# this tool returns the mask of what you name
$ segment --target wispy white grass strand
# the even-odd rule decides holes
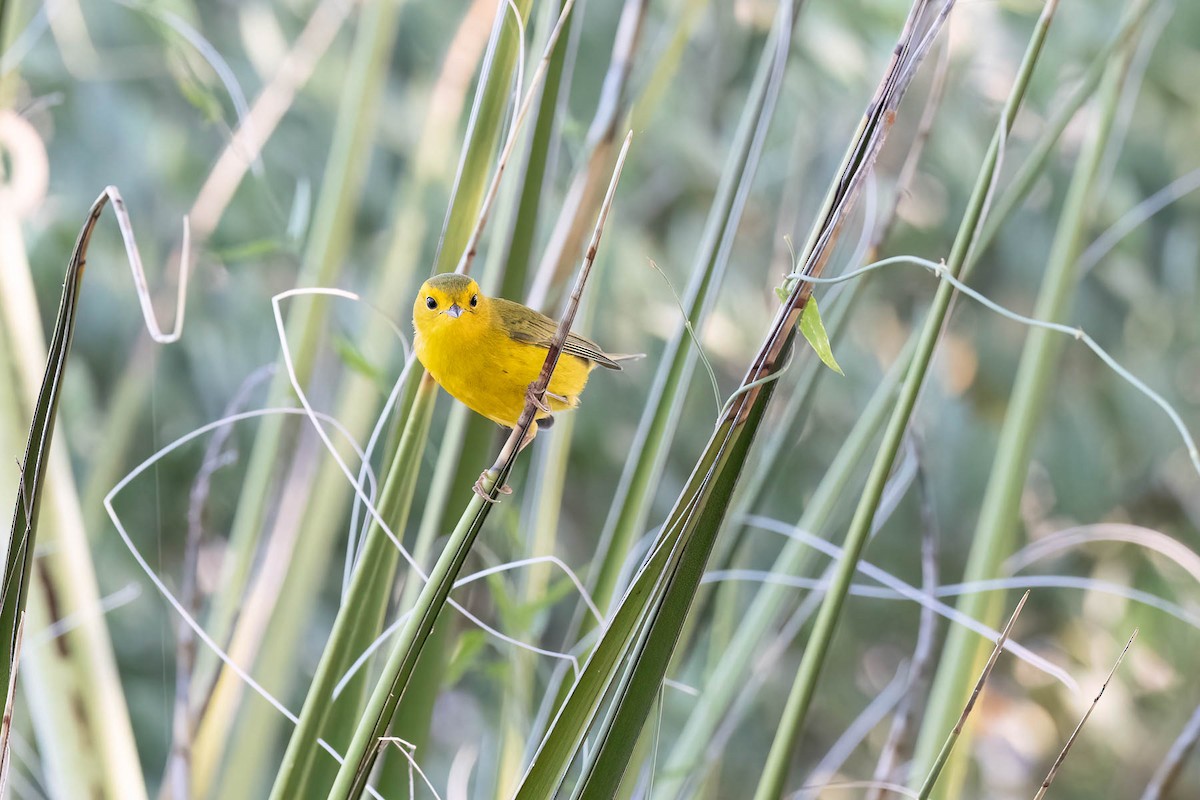
[[[201,641],[242,681],[265,700],[292,724],[297,724],[299,718],[262,686],[215,641],[183,605],[153,569],[135,544],[113,506],[113,499],[135,479],[166,455],[183,445],[199,437],[224,426],[244,420],[275,414],[289,414],[306,415],[311,412],[293,408],[273,408],[247,411],[224,417],[187,433],[157,451],[138,465],[117,483],[104,498],[105,509],[124,544],[140,568],[162,596]],[[319,415],[347,439],[357,452],[362,453],[353,439],[335,419],[326,415]],[[319,740],[318,744],[341,764],[343,757],[324,740]],[[373,789],[369,789],[373,797],[383,800]]]
[[[1078,267],[1081,272],[1089,271],[1106,256],[1129,234],[1165,208],[1200,188],[1200,167],[1180,177],[1140,202],[1121,217],[1089,245],[1079,258]]]
[[[821,787],[830,782],[845,763],[871,732],[877,726],[890,714],[908,690],[908,669],[903,664],[890,681],[868,704],[842,733],[814,769],[807,785],[814,788],[807,790],[802,789],[793,796],[800,800],[816,800],[821,793]]]
[[[143,264],[126,206],[116,185],[108,185],[103,192],[111,200],[127,255],[145,325],[153,341],[159,344],[169,344],[178,341],[182,333],[185,315],[188,279],[190,272],[190,227],[188,217],[184,217],[174,325],[169,335],[163,332],[154,309]]]
[[[945,618],[991,641],[995,641],[1001,636],[999,632],[975,619],[962,614],[958,610],[939,601],[865,560],[859,560],[857,570],[913,601],[929,607]],[[758,515],[747,515],[743,518],[746,524],[798,540],[834,559],[841,558],[842,548],[788,523]],[[1068,672],[1025,647],[1009,639],[1005,644],[1004,649],[1055,679],[1072,691],[1078,693],[1080,689],[1078,684]]]
[[[1070,549],[1097,542],[1127,543],[1160,554],[1185,571],[1200,585],[1200,556],[1181,542],[1161,532],[1141,526],[1125,523],[1098,523],[1064,529],[1031,542],[1005,560],[1004,569],[1010,573],[1016,573],[1038,561],[1058,555]]]
[[[938,586],[934,593],[935,597],[954,597],[984,592],[1039,588],[1075,589],[1106,594],[1139,603],[1164,612],[1200,631],[1200,617],[1173,603],[1151,593],[1108,581],[1074,576],[1053,575],[1049,576],[1021,576]],[[780,585],[798,589],[824,592],[830,587],[830,581],[826,578],[783,575],[765,570],[741,569],[711,570],[702,579],[703,583],[739,581]],[[884,586],[865,584],[851,584],[850,594],[861,597],[886,600],[916,600],[903,593]],[[930,606],[936,613],[940,613],[935,606]]]
[[[884,267],[895,264],[913,264],[929,270],[940,280],[947,281],[956,289],[1003,317],[1030,327],[1039,328],[1063,334],[1083,343],[1120,377],[1160,407],[1172,422],[1183,440],[1190,460],[1196,472],[1200,477],[1200,452],[1192,435],[1176,409],[1164,398],[1120,364],[1088,334],[1082,328],[1033,318],[1015,312],[997,303],[951,275],[945,264],[913,256],[904,255],[881,260],[836,277],[828,278],[815,278],[798,273],[794,273],[788,277],[812,283],[832,284],[850,280]]]

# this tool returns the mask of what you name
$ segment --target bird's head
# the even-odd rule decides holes
[[[454,273],[443,273],[428,279],[421,287],[414,302],[413,315],[414,326],[419,330],[451,323],[462,318],[471,318],[475,316],[485,299],[481,294],[479,287],[475,280],[465,275]]]

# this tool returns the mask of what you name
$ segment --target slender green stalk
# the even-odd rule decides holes
[[[69,260],[58,315],[48,348],[44,343],[19,224],[11,206],[0,211],[0,340],[14,364],[11,396],[4,404],[31,421],[18,484],[0,594],[0,683],[5,695],[5,711],[0,728],[0,762],[7,762],[18,668],[23,662],[27,679],[21,680],[53,791],[65,797],[79,795],[103,798],[145,798],[146,792],[127,710],[104,618],[86,613],[101,602],[69,463],[61,445],[51,446],[65,367],[72,341],[87,251],[102,210],[115,190],[110,187],[94,202]],[[83,622],[48,645],[22,645],[22,635],[46,629],[67,615],[80,615]],[[35,560],[39,519],[44,514],[48,523],[44,543],[55,552]],[[44,372],[36,369],[45,352]],[[128,225],[122,209],[117,216]],[[22,401],[37,396],[31,406]]]
[[[451,201],[443,226],[442,237],[433,269],[434,273],[454,270],[463,257],[477,225],[479,213],[489,186],[490,166],[503,130],[502,123],[508,103],[519,46],[515,24],[508,20],[507,13],[495,33],[496,37],[476,96]],[[420,551],[441,534],[445,515],[461,505],[479,467],[466,456],[483,452],[495,429],[494,425],[457,404],[451,411],[451,420],[444,429],[432,485],[418,530],[416,551]],[[515,4],[523,19],[528,17],[531,0]]]
[[[532,496],[525,504],[519,530],[525,532],[524,555],[530,557],[554,553],[562,515],[568,463],[577,418],[573,413],[558,416],[548,440],[534,450],[528,482]],[[497,800],[510,797],[519,783],[523,771],[527,740],[530,735],[528,717],[536,710],[537,699],[535,695],[538,661],[534,653],[516,647],[510,659],[510,674],[505,683],[503,710],[500,716],[502,738],[498,758],[499,779],[495,783]],[[546,596],[554,567],[550,564],[534,564],[526,568],[517,579],[518,602],[529,608]],[[530,640],[535,641],[545,630],[548,614],[539,614],[529,627]],[[585,301],[580,309],[584,327],[596,304]]]
[[[963,581],[971,582],[993,577],[1012,548],[1016,532],[1018,505],[1028,470],[1033,442],[1061,346],[1061,337],[1043,329],[1031,330],[1023,351],[974,536]],[[1081,151],[1069,188],[1033,316],[1039,320],[1055,321],[1063,318],[1075,279],[1075,266],[1095,203],[1093,196],[1094,181],[1105,149],[1134,42],[1131,38],[1122,46],[1116,59],[1109,62],[1098,101],[1096,120]],[[952,629],[943,652],[915,754],[914,775],[922,774],[936,752],[935,730],[945,730],[966,693],[965,681],[979,659],[978,641]],[[994,618],[993,606],[1000,596],[967,595],[958,603],[958,611],[981,620]],[[953,761],[945,784],[938,787],[938,797],[956,797],[964,779],[965,763],[956,768]]]
[[[1139,30],[1149,11],[1161,0],[1135,0],[1113,37],[1096,53],[1079,83],[1065,101],[1054,109],[1050,119],[1008,186],[999,194],[988,215],[972,255],[972,260],[979,258],[988,248],[1000,230],[1028,195],[1039,178],[1044,176],[1047,162],[1060,140],[1068,125],[1096,90],[1114,54],[1126,47]]]
[[[442,555],[428,577],[409,622],[404,626],[383,669],[383,675],[368,703],[363,719],[345,756],[345,760],[329,795],[333,798],[356,798],[362,793],[374,762],[384,744],[382,737],[416,667],[416,663],[474,541],[480,530],[490,504],[476,495],[469,503],[447,543]]]
[[[536,800],[557,795],[570,767],[599,711],[604,696],[618,679],[618,674],[640,640],[644,641],[657,609],[661,608],[666,581],[681,559],[699,507],[719,464],[723,445],[732,440],[733,424],[728,420],[717,428],[646,561],[609,621],[600,640],[591,652],[582,674],[571,689],[541,744],[514,797],[518,800]]]
[[[782,585],[769,583],[762,586],[749,607],[739,619],[735,633],[709,677],[655,784],[654,797],[669,798],[682,796],[686,785],[704,771],[705,757],[715,732],[744,684],[746,671],[761,649],[763,640],[793,591]],[[878,386],[822,478],[798,523],[798,527],[807,531],[821,531],[830,523],[839,501],[844,495],[869,446],[883,426],[887,412],[894,400],[909,354],[900,357]],[[803,574],[813,557],[812,550],[796,540],[789,540],[772,565],[771,572],[786,575]]]
[[[386,522],[393,530],[403,531],[402,524],[408,517],[432,413],[432,403],[420,401],[421,395],[433,395],[437,386],[427,377],[422,380],[398,448],[378,503],[379,518],[372,523],[349,590],[336,618],[306,698],[299,722],[291,738],[271,792],[272,800],[323,796],[327,791],[333,775],[322,777],[317,767],[318,759],[332,764],[334,760],[322,751],[317,742],[334,707],[333,689],[352,662],[376,635],[389,600],[399,551],[380,521]],[[352,719],[358,708],[353,704],[348,712]]]
[[[488,221],[497,193],[500,198],[488,256],[480,280],[485,286],[495,283],[505,265],[504,247],[495,243],[506,239],[524,161],[511,166],[503,160],[516,158],[511,124],[505,135],[505,113],[522,43],[513,12],[528,20],[531,0],[522,0],[498,17],[476,98],[434,272],[472,268],[483,227]],[[471,488],[496,432],[495,425],[456,403],[442,432],[436,465],[413,547],[414,557],[422,564],[429,563],[435,542],[444,534],[445,515],[469,502]],[[388,733],[422,749],[428,737],[436,695],[453,640],[449,619],[442,619],[428,637],[411,679],[413,689],[400,698]],[[387,750],[378,788],[393,791],[407,783],[407,761],[399,751]],[[545,39],[542,60],[546,65],[545,77],[550,77],[561,34],[570,18],[569,9],[559,28],[561,9]],[[407,609],[415,603],[422,585],[410,580],[401,595],[400,607]],[[526,94],[513,108],[514,120],[539,89],[536,84],[524,87]],[[511,169],[517,173],[507,185],[498,184],[502,175]],[[498,144],[504,143],[495,167],[490,167]]]
[[[395,644],[367,706],[365,714],[348,749],[330,797],[347,800],[358,797],[364,790],[394,713],[412,678],[421,655],[471,547],[508,477],[533,424],[536,408],[535,399],[544,395],[575,317],[597,250],[631,141],[629,133],[619,156],[585,257],[571,297],[561,319],[538,378],[530,387],[530,398],[493,467],[481,476],[479,486],[431,572],[408,620]]]
[[[606,800],[615,796],[625,773],[626,766],[657,695],[662,689],[663,678],[713,545],[724,520],[738,478],[774,387],[774,381],[767,383],[742,423],[726,422],[719,427],[710,441],[711,462],[703,458],[665,526],[683,528],[666,569],[659,597],[653,606],[637,645],[626,657],[633,663],[614,704],[614,712],[596,734],[596,744],[574,795],[581,800]]]
[[[517,796],[518,800],[548,797],[557,793],[588,732],[602,715],[596,734],[597,748],[586,764],[576,793],[582,797],[610,797],[623,776],[634,744],[675,649],[678,635],[745,462],[750,444],[793,345],[797,326],[811,292],[811,283],[793,283],[740,385],[722,409],[714,432],[638,574],[616,610],[537,752]],[[835,196],[820,224],[804,263],[803,274],[819,278],[885,140],[914,69],[926,53],[928,36],[940,26],[948,7],[919,36],[915,22],[925,4],[918,1],[858,131],[838,180]],[[600,714],[601,700],[610,693],[613,699],[607,712]],[[791,28],[785,3],[782,29]]]
[[[926,318],[915,354],[850,526],[831,586],[824,598],[803,656],[755,794],[756,800],[771,800],[782,795],[794,749],[800,733],[852,579],[872,526],[873,519],[941,332],[953,295],[951,287],[942,284],[937,291],[931,311]],[[1057,6],[1057,0],[1048,0],[1035,28],[982,167],[947,263],[949,271],[957,277],[962,273],[996,175],[995,170],[1003,139],[1011,128],[1041,50],[1049,25]]]

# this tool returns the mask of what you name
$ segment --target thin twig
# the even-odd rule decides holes
[[[500,452],[490,472],[496,477],[488,489],[488,497],[495,500],[511,469],[520,446],[533,423],[538,403],[544,404],[545,392],[577,313],[583,290],[594,262],[598,246],[632,139],[632,130],[627,135],[617,159],[609,186],[602,204],[584,260],[570,297],[560,319],[557,332],[551,343],[538,378],[530,387],[530,396],[516,425]]]
[[[1080,732],[1082,728],[1096,707],[1106,689],[1138,634],[1138,630],[1136,627],[1133,632],[1092,702],[1067,741],[1035,796],[1033,800],[1042,800]]]
[[[979,677],[958,721],[947,738],[920,791],[919,797],[923,800],[929,796],[954,745],[957,741],[976,702],[1001,653],[1015,623],[1029,596],[1028,589],[1022,597],[1001,633],[985,666]]]

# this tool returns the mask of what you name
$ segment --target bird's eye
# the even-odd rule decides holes
[[[426,297],[426,305],[428,309],[433,310],[437,308],[438,304],[436,300],[431,296]]]
[[[473,308],[477,306],[478,302],[478,294],[473,294],[470,299],[470,306]]]

